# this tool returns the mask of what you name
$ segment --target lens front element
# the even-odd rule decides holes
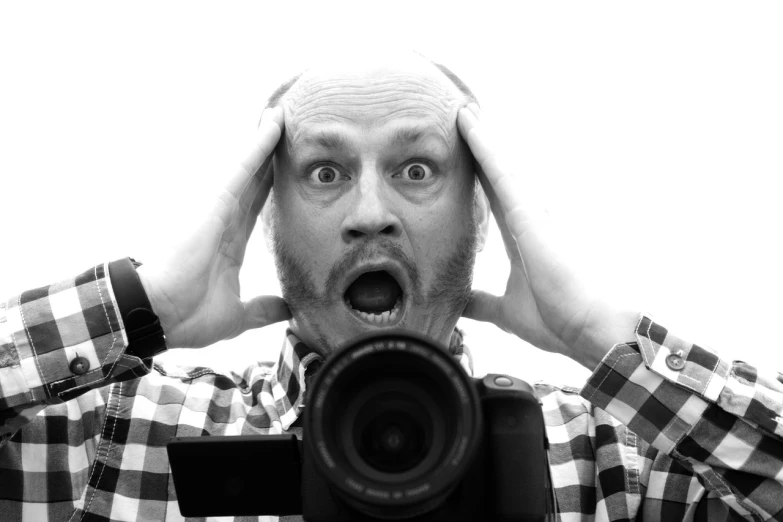
[[[409,379],[392,378],[374,382],[356,395],[337,422],[343,428],[341,442],[343,451],[351,464],[363,475],[376,481],[398,484],[415,478],[431,471],[445,448],[444,435],[447,423],[443,410],[438,408],[436,400],[443,402],[447,398],[437,390],[434,398],[412,375]]]

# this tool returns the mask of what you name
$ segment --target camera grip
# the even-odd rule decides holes
[[[507,376],[491,374],[482,379],[482,404],[485,420],[487,456],[489,460],[487,470],[487,489],[488,511],[494,513],[494,520],[543,521],[547,518],[549,489],[547,452],[548,446],[541,406],[531,387],[522,380]]]

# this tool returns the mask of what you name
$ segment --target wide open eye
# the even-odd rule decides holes
[[[318,166],[311,171],[310,176],[315,183],[325,184],[329,184],[339,180],[340,176],[340,172],[335,167],[328,165],[321,165],[323,166]]]
[[[432,176],[432,169],[424,163],[412,163],[402,168],[402,177],[414,181],[422,181],[428,179]]]

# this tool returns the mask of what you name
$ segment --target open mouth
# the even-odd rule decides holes
[[[403,291],[396,279],[389,273],[385,271],[372,271],[360,275],[345,291],[344,300],[349,309],[358,317],[369,323],[386,326],[395,324],[402,318],[403,296]]]

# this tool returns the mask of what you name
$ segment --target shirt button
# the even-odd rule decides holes
[[[76,357],[71,361],[70,365],[70,369],[73,374],[77,375],[81,375],[85,374],[89,370],[90,364],[88,359],[84,357]]]
[[[685,364],[684,359],[679,355],[675,354],[671,354],[666,357],[666,364],[668,368],[674,371],[680,371],[684,368]]]

